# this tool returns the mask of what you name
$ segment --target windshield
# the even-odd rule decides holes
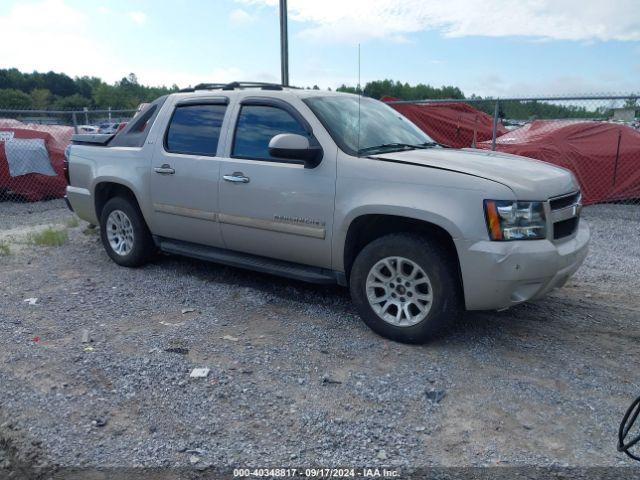
[[[416,148],[423,148],[436,145],[433,140],[412,123],[396,111],[383,103],[366,97],[361,97],[359,102],[357,96],[339,96],[311,97],[303,100],[327,129],[334,140],[342,150],[351,155],[360,155]]]

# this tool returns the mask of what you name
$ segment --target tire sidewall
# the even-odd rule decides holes
[[[137,207],[133,206],[128,199],[121,197],[114,197],[106,203],[101,213],[100,224],[100,232],[103,245],[110,258],[116,263],[123,266],[132,267],[138,266],[146,262],[149,257],[149,233],[143,218]],[[114,210],[119,210],[125,213],[129,219],[133,228],[134,243],[133,247],[129,253],[125,255],[120,255],[113,250],[108,240],[106,227],[109,216]]]
[[[362,318],[371,329],[382,336],[405,343],[422,343],[439,335],[445,330],[446,326],[458,313],[458,286],[452,277],[450,264],[447,260],[443,249],[435,247],[420,237],[400,234],[386,236],[372,242],[363,249],[355,260],[351,273],[350,282],[351,294]],[[404,257],[418,264],[429,277],[433,293],[432,305],[426,317],[415,325],[404,327],[394,326],[378,316],[369,303],[366,291],[366,281],[371,268],[382,259],[393,256]]]

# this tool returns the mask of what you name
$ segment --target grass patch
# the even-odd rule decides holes
[[[0,256],[7,256],[11,254],[10,248],[8,243],[4,242],[5,241],[0,241]]]
[[[29,237],[29,242],[34,245],[43,246],[60,246],[64,244],[68,239],[68,235],[66,230],[59,230],[50,227],[40,232],[31,234]]]
[[[79,226],[79,221],[78,217],[74,215],[74,216],[68,219],[66,223],[66,226],[69,228],[74,228]]]

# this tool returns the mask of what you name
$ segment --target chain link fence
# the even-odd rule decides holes
[[[0,109],[0,202],[35,202],[64,197],[67,181],[64,170],[64,153],[74,133],[114,133],[120,128],[135,114],[136,110],[87,110],[69,111],[6,109]]]
[[[580,183],[584,204],[615,203],[640,204],[640,104],[638,95],[620,96],[586,96],[533,98],[400,101],[388,97],[384,100],[415,123],[439,144],[455,148],[478,148],[529,157],[570,169]]]
[[[618,202],[640,205],[640,103],[636,95],[619,96],[577,96],[569,97],[400,101],[388,97],[383,99],[414,122],[438,143],[453,148],[471,147],[526,156],[571,169],[580,183],[585,204]],[[135,110],[87,110],[67,111],[0,109],[0,201],[40,201],[61,197],[65,194],[64,153],[73,133],[114,133],[135,114]]]

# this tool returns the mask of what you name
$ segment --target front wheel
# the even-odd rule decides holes
[[[102,243],[109,257],[117,264],[128,267],[137,267],[143,265],[152,257],[156,250],[153,240],[142,215],[138,207],[132,203],[129,199],[121,197],[114,197],[107,202],[102,211],[100,221],[100,230]]]
[[[405,343],[423,343],[437,336],[461,314],[461,293],[455,265],[445,249],[439,244],[419,235],[411,234],[391,234],[375,240],[363,248],[354,262],[350,278],[350,287],[352,298],[363,320],[372,330],[385,337]]]

